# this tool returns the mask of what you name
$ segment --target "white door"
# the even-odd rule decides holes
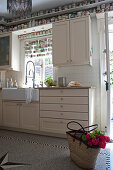
[[[111,115],[110,110],[110,102],[111,104],[110,99],[110,63],[109,48],[109,39],[108,24],[109,24],[108,21],[108,14],[106,11],[105,16],[105,33],[106,47],[106,60],[107,74],[106,88],[107,94],[107,134],[110,135],[110,119]]]

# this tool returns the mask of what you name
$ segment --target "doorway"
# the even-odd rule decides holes
[[[110,88],[110,92],[111,90],[110,97],[111,102],[110,115],[110,137],[113,141],[113,24],[109,24],[109,48],[110,62],[110,85],[111,83]]]

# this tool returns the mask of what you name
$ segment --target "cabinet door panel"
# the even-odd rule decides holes
[[[90,58],[89,54],[90,54],[89,35],[89,17],[84,17],[82,18],[81,18],[70,20],[70,32],[71,54],[71,63],[75,65],[79,65],[88,64],[90,63]]]
[[[2,100],[0,100],[0,125],[2,125]]]
[[[13,127],[19,128],[19,107],[17,103],[7,102],[3,102],[3,124],[4,126]]]
[[[63,22],[53,23],[53,65],[56,66],[67,64],[69,61],[70,54],[69,49],[70,51],[69,46],[69,21],[61,21]]]
[[[31,103],[32,104],[25,104],[27,103],[23,104],[22,105],[20,108],[20,127],[24,129],[37,130],[39,129],[39,104],[35,104]]]

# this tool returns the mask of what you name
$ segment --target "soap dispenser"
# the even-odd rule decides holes
[[[13,88],[13,81],[11,77],[10,82],[10,87]]]
[[[16,87],[18,87],[17,82],[15,79],[14,83],[14,87],[18,88]]]

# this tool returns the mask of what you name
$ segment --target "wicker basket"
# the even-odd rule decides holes
[[[100,148],[88,148],[86,144],[81,141],[81,137],[84,132],[83,130],[74,130],[66,132],[69,146],[70,151],[70,155],[71,159],[75,162],[75,164],[81,168],[89,170],[87,169],[94,169],[96,162],[97,157],[100,150]]]

